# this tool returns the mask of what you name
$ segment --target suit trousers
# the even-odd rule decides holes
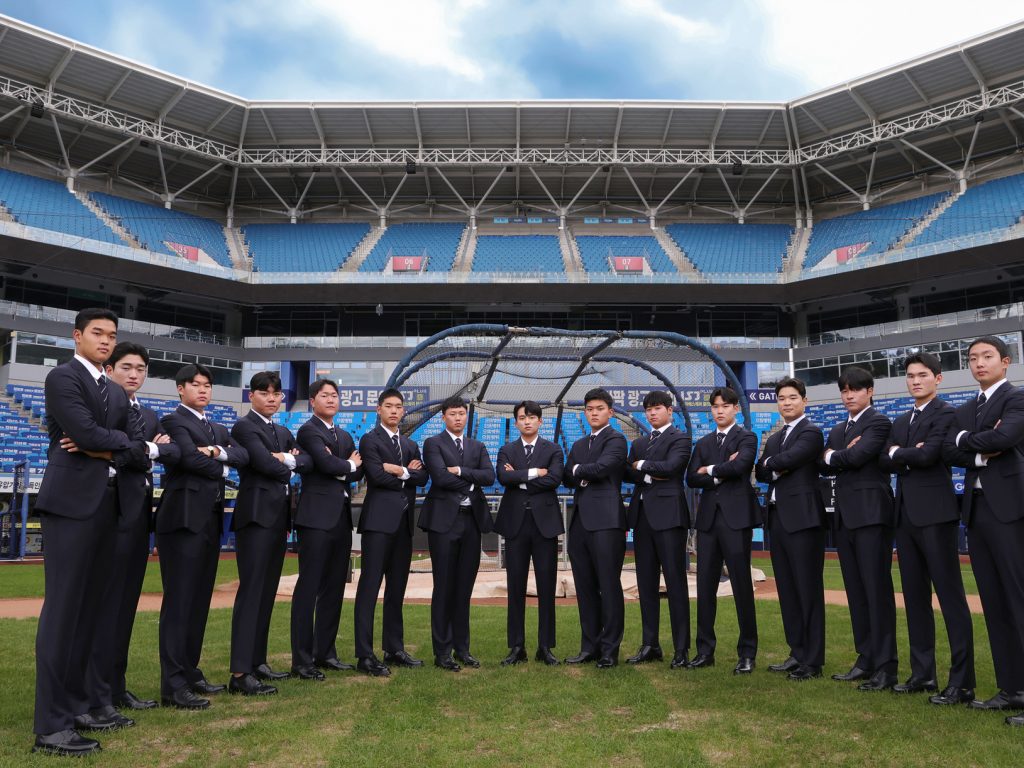
[[[428,542],[433,570],[433,587],[431,605],[431,629],[434,658],[449,657],[453,650],[458,654],[468,654],[470,650],[470,607],[472,592],[479,567],[481,535],[470,506],[462,506],[449,531],[442,533],[428,531]]]
[[[340,515],[339,520],[333,529],[325,530],[296,526],[298,538],[299,575],[293,594],[291,615],[292,666],[305,667],[337,657],[336,643],[352,545],[352,530]]]
[[[932,600],[932,584],[938,597],[950,645],[951,661],[948,685],[963,688],[975,688],[973,624],[962,581],[957,543],[959,520],[920,527],[912,525],[903,510],[901,522],[896,531],[897,554],[907,619],[910,648],[911,676],[916,679],[932,680],[936,678],[935,643],[935,624]]]
[[[507,638],[508,648],[525,647],[525,614],[527,586],[531,556],[533,561],[538,601],[538,647],[553,648],[556,643],[555,620],[555,594],[557,579],[558,538],[545,538],[537,528],[531,509],[527,507],[523,522],[515,537],[505,539],[505,555],[508,595]]]
[[[857,666],[864,670],[898,674],[895,601],[891,575],[893,529],[882,525],[871,525],[853,529],[844,526],[839,517],[836,534],[836,542],[850,613],[855,647],[858,653]]]
[[[45,595],[36,634],[36,686],[34,728],[35,734],[47,734],[72,728],[74,716],[88,712],[91,697],[87,682],[96,674],[90,667],[97,655],[106,649],[94,649],[104,589],[111,576],[111,560],[117,511],[117,489],[109,487],[93,516],[82,520],[42,513],[40,517],[44,544],[44,567]]]
[[[737,653],[740,658],[756,658],[758,639],[751,570],[751,554],[752,528],[734,530],[728,526],[720,509],[716,509],[711,531],[698,531],[697,546],[697,654],[714,656],[717,642],[714,628],[717,612],[717,594],[723,563],[727,566],[737,613],[739,629]]]
[[[1012,693],[1024,691],[1024,555],[1024,518],[1008,523],[1000,522],[992,512],[989,501],[984,494],[976,494],[972,500],[973,513],[968,531],[968,536],[972,567],[976,578],[989,638],[997,685],[1002,690]]]
[[[689,595],[685,561],[687,532],[683,527],[675,527],[664,530],[651,529],[646,513],[641,504],[634,533],[634,547],[642,626],[642,645],[660,647],[659,629],[660,621],[660,580],[663,571],[666,585],[673,646],[674,651],[688,653],[691,639]]]
[[[221,516],[218,508],[212,509],[202,530],[196,532],[186,529],[157,534],[156,540],[159,554],[164,595],[160,613],[159,642],[161,669],[161,695],[167,696],[184,687],[204,679],[199,663],[220,554]]]
[[[825,652],[825,612],[823,572],[826,532],[824,526],[792,532],[787,532],[770,507],[769,526],[771,560],[777,586],[785,637],[790,649],[790,655],[803,665],[819,670],[823,667]]]
[[[621,573],[625,550],[625,531],[618,529],[588,531],[580,521],[579,513],[575,512],[568,536],[568,549],[577,597],[577,602],[581,626],[581,653],[617,659],[624,631],[624,600],[621,582]]]
[[[412,546],[412,536],[406,517],[394,533],[364,531],[361,535],[361,570],[355,598],[355,654],[357,658],[368,658],[374,655],[373,633],[375,611],[381,584],[385,582],[383,604],[382,645],[385,653],[395,653],[405,650],[404,639],[403,605],[411,562]],[[406,510],[405,515],[412,514]]]
[[[250,672],[267,661],[267,648],[270,624],[287,543],[287,531],[284,525],[268,528],[252,523],[235,530],[236,558],[239,575],[239,584],[232,615],[230,670],[236,673]]]

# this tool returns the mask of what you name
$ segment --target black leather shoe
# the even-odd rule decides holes
[[[838,681],[850,682],[860,680],[866,680],[872,677],[873,672],[861,668],[855,665],[846,673],[839,673],[831,675],[831,679]]]
[[[81,736],[76,730],[69,729],[49,734],[37,735],[31,752],[64,756],[82,756],[101,751],[100,743],[96,740]]]
[[[987,700],[973,700],[968,705],[969,709],[982,710],[996,710],[1000,711],[1014,708],[1011,695],[1006,692],[1001,690],[994,696]]]
[[[772,672],[783,673],[789,673],[798,669],[801,665],[794,657],[790,656],[782,663],[769,665],[768,670]]]
[[[401,650],[393,653],[385,652],[383,660],[385,665],[392,666],[398,666],[410,668],[422,667],[424,663],[421,659],[416,659],[404,650]]]
[[[690,665],[687,656],[687,652],[684,650],[677,650],[674,655],[670,665],[670,669],[681,669],[686,668]]]
[[[454,657],[457,662],[461,662],[463,666],[476,669],[481,667],[480,662],[468,652],[462,653],[455,652]]]
[[[893,687],[896,683],[898,679],[895,674],[881,671],[874,674],[869,680],[859,685],[857,689],[861,691],[871,692],[887,690]]]
[[[559,660],[557,658],[552,652],[550,648],[544,647],[538,647],[535,657],[536,661],[541,661],[549,666],[556,666],[560,664]]]
[[[361,658],[357,661],[356,668],[360,671],[375,677],[385,677],[390,675],[390,671],[389,667],[381,662],[374,654],[369,657]]]
[[[207,709],[210,705],[210,700],[196,696],[188,686],[179,689],[169,696],[162,696],[162,705],[187,710],[200,710]]]
[[[194,683],[188,684],[193,693],[205,695],[210,695],[220,693],[226,689],[226,685],[212,684],[204,678],[202,678]]]
[[[1004,722],[1008,725],[1018,727],[1024,727],[1024,713],[1020,714],[1006,717]]]
[[[959,688],[955,686],[948,686],[939,694],[929,697],[929,703],[940,706],[947,705],[966,704],[974,700],[975,693],[973,688]]]
[[[451,657],[435,657],[434,664],[437,667],[449,672],[457,672],[461,670],[461,666]]]
[[[565,663],[570,665],[579,664],[583,664],[595,661],[597,657],[592,653],[582,652],[574,656],[568,657],[565,659]]]
[[[609,669],[616,666],[618,662],[616,658],[611,656],[603,656],[596,662],[596,667],[599,669]]]
[[[894,685],[892,689],[894,693],[903,694],[933,692],[937,690],[937,684],[934,679],[926,680],[916,679],[912,677],[905,682],[905,683]]]
[[[689,662],[688,669],[696,669],[712,667],[715,665],[715,660],[713,655],[703,654],[699,654]]]
[[[336,671],[351,671],[355,669],[355,666],[341,661],[335,657],[318,661],[315,662],[316,666],[322,669],[326,669]]]
[[[785,678],[788,680],[801,682],[822,677],[822,672],[820,668],[803,665],[799,665],[796,669],[791,671]]]
[[[322,681],[326,680],[325,674],[320,670],[313,666],[305,666],[301,667],[291,667],[290,676],[296,678],[304,680]]]
[[[114,705],[120,708],[134,710],[143,710],[157,707],[158,702],[154,700],[144,700],[139,698],[130,691],[126,690]]]
[[[117,711],[113,705],[108,705],[99,709],[89,712],[94,717],[98,717],[112,720],[117,724],[118,728],[127,728],[132,727],[136,724],[135,720],[124,715]]]
[[[522,646],[517,646],[512,648],[506,658],[501,662],[501,666],[509,666],[516,665],[520,663],[528,662],[528,656],[525,650]]]
[[[261,681],[273,681],[286,679],[290,677],[289,672],[278,672],[273,670],[268,664],[264,663],[256,667],[253,673],[256,678]]]
[[[74,716],[74,729],[78,731],[112,731],[120,729],[122,726],[114,719],[98,712],[94,713],[90,712],[85,714]]]
[[[734,668],[733,674],[737,675],[742,674],[750,674],[754,671],[755,665],[755,659],[748,657],[741,657]]]
[[[228,691],[232,694],[240,694],[246,696],[252,696],[273,695],[279,691],[276,687],[262,683],[254,674],[248,673],[238,676],[232,676],[228,685]]]
[[[663,653],[660,647],[645,645],[638,650],[636,654],[627,658],[625,663],[632,664],[639,664],[654,661],[659,661],[663,660]]]

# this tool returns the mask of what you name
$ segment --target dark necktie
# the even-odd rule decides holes
[[[720,459],[724,460],[723,449],[726,437],[726,433],[720,432],[716,432],[716,444],[719,456]]]
[[[790,424],[785,424],[781,430],[780,447],[784,442],[790,429]]]
[[[328,430],[332,439],[336,444],[338,440],[337,431],[333,425],[328,428]]]
[[[204,428],[211,440],[211,445],[216,445],[216,440],[215,434],[211,424],[206,418],[200,418]]]
[[[917,418],[921,413],[921,409],[917,408],[914,408],[910,418],[909,425],[912,426]]]
[[[402,466],[402,454],[399,439],[397,435],[392,435],[391,437],[392,445],[394,453],[397,458],[397,463]]]
[[[281,452],[281,447],[279,438],[275,426],[272,422],[267,424],[268,429],[274,446],[277,452]]]
[[[455,444],[460,456],[460,459],[464,457],[463,446],[461,437],[457,437],[455,440]]]
[[[653,430],[651,433],[648,446],[650,448],[661,434],[660,430]]]
[[[106,377],[102,375],[97,380],[97,384],[104,415],[106,415],[108,411],[108,387]]]
[[[534,446],[529,444],[525,446],[525,455],[528,463],[530,462],[534,448]]]
[[[588,445],[588,454],[593,448],[594,443],[596,439],[596,435],[592,434],[589,438]]]
[[[128,422],[129,432],[142,439],[145,439],[145,434],[144,426],[141,415],[141,409],[138,403],[134,402],[130,406],[128,414]]]
[[[844,438],[848,437],[855,423],[853,420],[848,420],[845,429],[844,434]]]

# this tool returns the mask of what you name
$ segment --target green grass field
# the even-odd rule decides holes
[[[731,600],[722,600],[719,615],[718,667],[701,671],[671,671],[665,663],[601,671],[594,668],[546,667],[535,662],[507,670],[497,664],[505,654],[504,607],[473,607],[474,650],[484,668],[451,674],[432,668],[397,670],[390,679],[373,679],[354,673],[332,674],[326,683],[284,680],[279,695],[261,701],[219,694],[208,711],[193,713],[162,709],[139,713],[137,727],[106,736],[96,765],[288,766],[690,766],[937,765],[1020,766],[1024,732],[1004,726],[1002,715],[929,706],[923,697],[860,693],[853,686],[824,679],[795,685],[765,670],[786,655],[777,603],[760,600],[757,605],[761,643],[756,674],[742,678],[731,675],[736,626]],[[0,704],[0,766],[52,765],[54,758],[32,756],[33,650],[36,620],[0,620],[0,670],[5,688]],[[157,613],[141,613],[137,620],[129,673],[129,687],[142,696],[158,695]],[[227,681],[230,610],[211,612],[202,666],[210,680]],[[846,669],[854,657],[848,615],[844,607],[828,607],[828,673]],[[429,607],[418,605],[406,607],[406,644],[411,651],[429,660]],[[288,604],[277,604],[271,635],[271,663],[280,670],[289,667]],[[975,616],[979,694],[989,696],[995,689],[983,619]],[[575,653],[579,642],[576,608],[558,608],[559,655]],[[639,645],[640,619],[637,604],[627,604],[624,657]],[[350,658],[352,608],[345,604],[338,649]],[[899,615],[901,678],[908,673],[905,618]],[[940,677],[949,654],[940,628]],[[663,607],[663,645],[668,649],[667,616]],[[23,567],[0,570],[0,582],[6,578]],[[225,560],[220,577],[233,578]]]

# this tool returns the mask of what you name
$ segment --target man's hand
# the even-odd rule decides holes
[[[918,443],[915,446],[915,448],[919,449],[923,447],[925,444],[923,441]]]
[[[357,451],[353,451],[348,460],[351,461],[356,468],[360,467],[362,463],[362,459],[360,453]]]
[[[217,446],[197,446],[196,451],[210,458],[217,458],[220,454],[220,448]]]
[[[286,454],[282,452],[272,452],[272,456],[280,462],[285,464],[285,458],[284,458]]]
[[[170,444],[172,441],[169,435],[165,433],[162,433],[155,436],[151,442],[158,445]]]
[[[706,466],[702,466],[697,470],[698,474],[707,474],[708,472],[708,467]]]
[[[537,468],[537,476],[539,477],[543,477],[547,475],[549,473],[547,468],[541,467],[542,468]]]
[[[400,478],[405,472],[404,468],[400,465],[389,463],[382,463],[382,469],[387,473]]]
[[[70,453],[82,453],[89,457],[103,459],[110,461],[112,460],[112,451],[91,451],[78,448],[71,438],[66,437],[61,439],[60,444],[62,448]]]
[[[460,467],[455,466],[451,466],[446,468],[448,472],[449,472],[456,475],[460,475],[461,471]]]
[[[637,465],[643,460],[637,460],[632,463],[632,467],[635,471],[639,469]]]
[[[847,449],[851,448],[859,442],[861,438],[861,435],[858,435],[852,439],[850,443],[846,446]]]
[[[731,461],[735,460],[738,457],[739,453],[738,451],[731,454],[728,460]]]
[[[986,461],[999,456],[1003,453],[1001,452],[995,452],[993,453],[981,454]]]
[[[515,471],[514,467],[510,464],[511,463],[506,462],[503,467],[504,471],[510,471],[508,472]]]
[[[423,468],[422,460],[417,459],[413,459],[408,465],[409,470],[419,470]]]

